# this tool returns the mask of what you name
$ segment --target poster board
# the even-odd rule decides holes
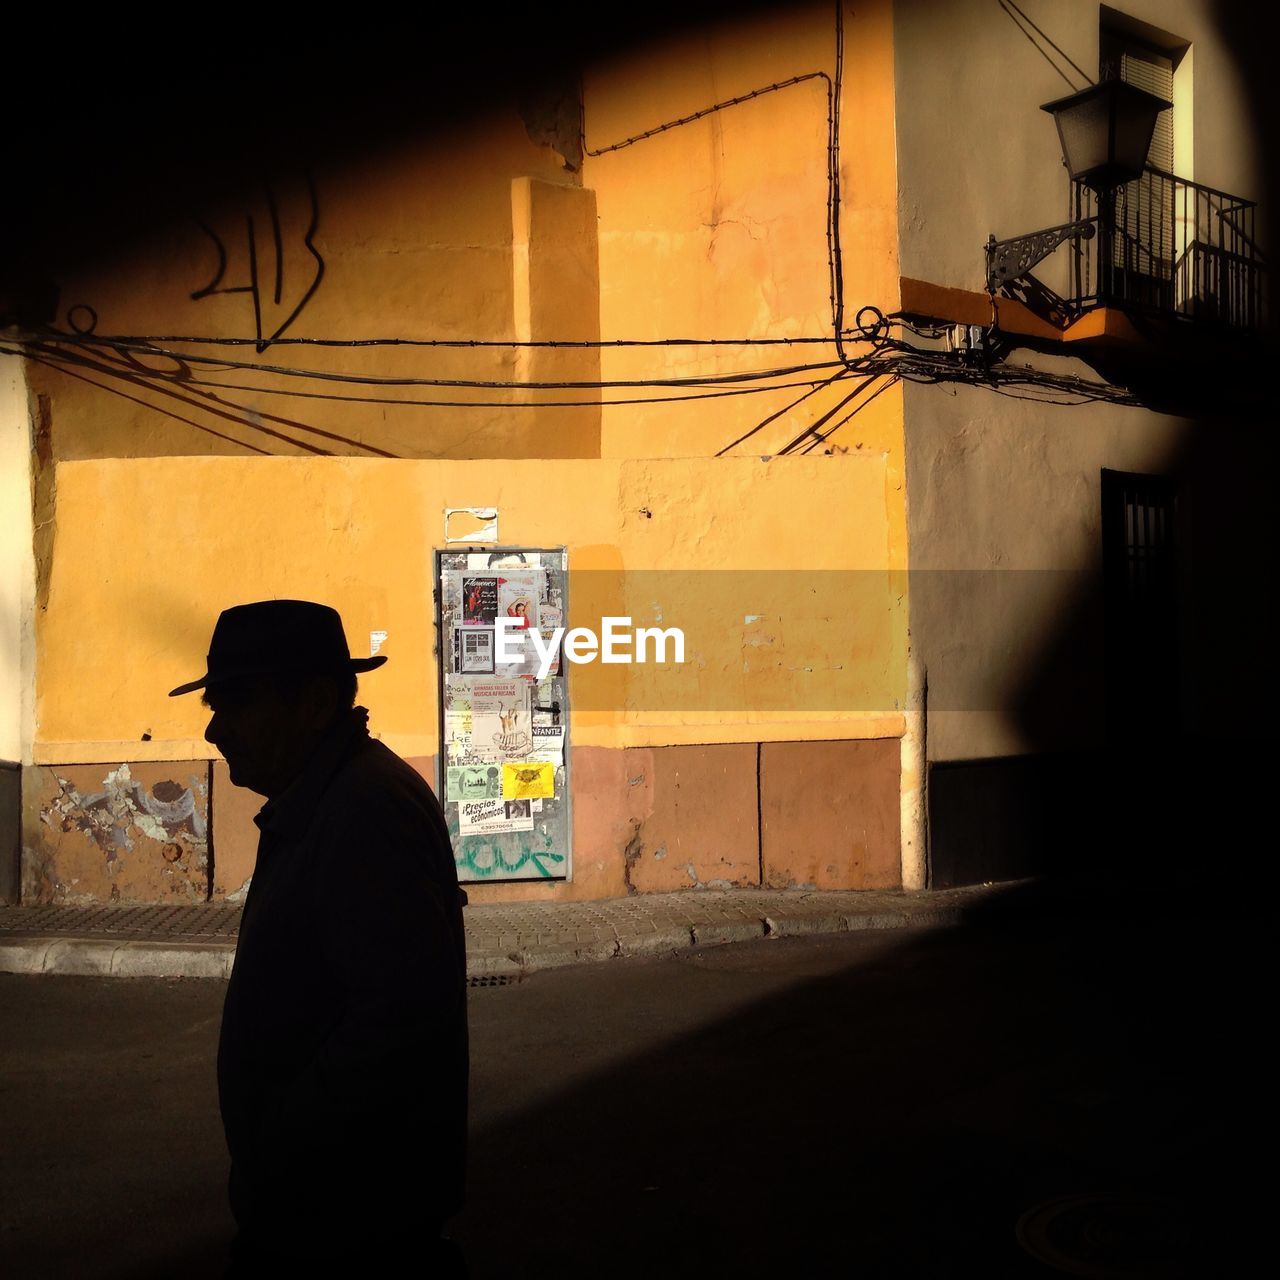
[[[440,741],[437,792],[443,804],[460,881],[565,880],[571,878],[571,819],[569,789],[568,691],[564,664],[553,646],[553,632],[566,623],[566,550],[523,548],[452,549],[436,553]],[[504,661],[495,627],[498,617],[509,619],[507,648],[514,661]]]

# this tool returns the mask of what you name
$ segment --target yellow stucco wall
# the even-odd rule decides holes
[[[837,34],[835,7],[827,2],[788,7],[693,32],[589,71],[584,81],[585,183],[595,192],[600,214],[601,332],[607,336],[771,339],[829,337],[832,332],[831,246],[827,236],[829,120],[839,33],[844,58],[839,107],[839,236],[847,327],[865,304],[893,312],[898,291],[897,196],[891,3],[881,1],[843,8],[843,30]],[[605,456],[693,456],[715,454],[771,416],[775,420],[731,451],[737,454],[772,454],[839,403],[849,385],[830,386],[788,410],[806,386],[766,394],[604,409],[601,447]],[[838,359],[831,341],[819,345],[615,348],[602,352],[602,372],[612,378],[703,376]],[[902,403],[896,388],[880,397],[832,437],[831,447],[884,452],[894,487],[902,477]],[[639,134],[755,92],[758,96],[612,150]],[[900,506],[889,514],[896,546],[905,532]],[[850,356],[866,350],[850,341]]]
[[[446,506],[496,504],[504,544],[569,547],[573,624],[600,628],[595,588],[643,616],[656,574],[664,584],[663,625],[686,627],[691,666],[701,663],[687,712],[646,684],[655,669],[574,667],[575,741],[583,745],[618,746],[776,738],[889,736],[901,732],[903,625],[900,578],[889,571],[884,460],[855,455],[818,459],[423,463],[356,460],[157,459],[62,463],[58,472],[59,509],[48,609],[41,619],[36,756],[41,760],[185,759],[213,754],[201,738],[205,717],[196,698],[168,700],[166,690],[200,673],[211,627],[220,609],[247,600],[281,596],[323,599],[342,611],[355,652],[367,651],[368,632],[385,629],[391,663],[361,686],[379,732],[403,755],[427,755],[437,750],[432,549],[441,545]],[[638,684],[617,685],[618,674],[640,673]]]

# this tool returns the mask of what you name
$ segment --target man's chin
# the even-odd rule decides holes
[[[266,797],[267,793],[260,779],[255,779],[251,774],[246,774],[242,768],[228,762],[228,770],[231,783],[236,786]]]

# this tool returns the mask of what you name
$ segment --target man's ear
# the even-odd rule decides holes
[[[324,729],[336,718],[339,711],[340,696],[336,682],[329,676],[317,676],[303,685],[301,703],[307,723],[312,729]]]

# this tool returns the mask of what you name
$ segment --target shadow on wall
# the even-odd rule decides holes
[[[21,765],[12,762],[0,761],[0,904],[17,904],[19,900],[21,853]]]
[[[1158,468],[1176,494],[1173,613],[1160,627],[1124,627],[1125,607],[1111,594],[1100,551],[1097,573],[1077,577],[1074,594],[1055,617],[1048,640],[1036,652],[1008,713],[1027,749],[1023,757],[935,764],[929,773],[932,879],[935,887],[1044,874],[1198,883],[1254,878],[1266,820],[1257,801],[1267,793],[1264,742],[1271,730],[1261,694],[1272,646],[1269,630],[1261,621],[1271,539],[1266,516],[1274,471],[1266,422],[1251,413],[1225,413],[1196,420],[1182,448]]]
[[[1009,714],[1028,750],[1021,758],[935,764],[929,773],[932,881],[936,887],[1041,874],[1208,883],[1255,879],[1267,818],[1257,803],[1267,793],[1264,743],[1272,728],[1262,703],[1272,637],[1261,620],[1272,537],[1267,520],[1274,467],[1267,423],[1255,415],[1224,413],[1196,421],[1183,448],[1159,469],[1177,494],[1174,613],[1166,629],[1124,632],[1100,562],[1096,576],[1083,577],[1030,666]],[[1082,717],[1074,698],[1093,703]],[[1073,738],[1086,744],[1063,749]]]
[[[234,202],[261,199],[287,156],[290,171],[369,157],[414,137],[448,137],[467,121],[489,114],[502,99],[513,99],[539,142],[563,95],[563,84],[587,61],[728,15],[772,7],[757,0],[702,0],[681,4],[658,0],[634,20],[618,21],[597,7],[512,10],[500,16],[459,8],[400,23],[345,24],[331,32],[299,23],[294,12],[258,15],[250,40],[237,39],[215,23],[186,39],[168,38],[162,52],[107,17],[66,23],[33,10],[23,34],[28,46],[48,51],[48,58],[22,60],[8,83],[11,101],[38,109],[42,128],[12,137],[10,161],[24,175],[23,198],[0,207],[0,309],[16,298],[45,311],[57,301],[50,281],[92,263],[109,261],[220,198]],[[83,128],[90,115],[99,128]]]

